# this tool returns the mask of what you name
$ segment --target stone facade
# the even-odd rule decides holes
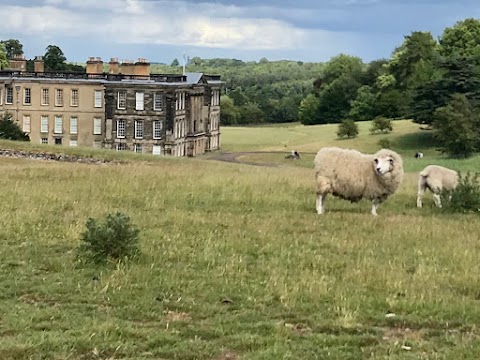
[[[157,155],[194,156],[219,149],[220,143],[219,117],[220,113],[219,98],[222,84],[219,77],[197,73],[188,73],[184,75],[172,75],[150,74],[149,65],[145,59],[120,65],[115,59],[110,60],[111,71],[103,73],[103,62],[98,58],[90,58],[87,62],[87,72],[83,74],[59,73],[44,73],[40,58],[36,60],[37,68],[43,71],[29,73],[12,69],[0,72],[0,113],[8,112],[29,135],[32,142],[39,143],[75,146],[100,147],[111,149],[132,151]]]

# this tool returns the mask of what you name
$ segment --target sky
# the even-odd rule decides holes
[[[24,46],[25,57],[30,58],[44,54],[47,45],[58,45],[70,62],[85,62],[89,56],[101,57],[105,62],[113,57],[123,60],[134,60],[144,58],[151,62],[171,63],[175,58],[182,62],[183,56],[207,58],[232,58],[248,61],[257,61],[264,57],[270,60],[291,60],[309,62],[324,62],[341,53],[358,56],[366,62],[381,58],[389,58],[394,48],[402,43],[403,37],[414,31],[429,31],[436,37],[441,35],[445,27],[453,26],[457,21],[470,17],[480,17],[480,2],[472,0],[231,0],[0,0],[0,39],[18,39]]]

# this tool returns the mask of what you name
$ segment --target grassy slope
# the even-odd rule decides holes
[[[476,215],[445,215],[433,208],[431,198],[427,198],[424,210],[415,209],[415,173],[408,174],[399,192],[380,207],[378,218],[370,217],[368,202],[356,204],[329,198],[326,216],[320,217],[313,212],[312,170],[304,167],[264,168],[214,162],[200,159],[160,160],[122,165],[85,165],[0,158],[0,288],[0,359],[316,359],[320,358],[339,359],[477,359],[480,348],[476,329],[480,320],[478,271],[480,221]],[[126,211],[142,230],[141,243],[144,256],[136,262],[101,268],[79,266],[74,255],[87,217],[99,217],[114,211]],[[237,149],[242,139],[229,143],[231,129],[224,129],[224,146]],[[305,135],[305,150],[323,144],[315,136]],[[278,148],[277,142],[266,139],[257,148]],[[256,131],[243,134],[251,141]],[[369,147],[367,139],[354,140]],[[394,318],[385,318],[387,312],[396,313]],[[104,153],[88,150],[94,157]],[[325,135],[325,143],[336,142]],[[323,134],[323,128],[311,129]],[[295,145],[303,144],[298,137]]]

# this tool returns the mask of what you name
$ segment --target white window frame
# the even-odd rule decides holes
[[[134,127],[135,134],[134,132],[134,134],[136,139],[143,139],[144,135],[144,124],[143,120],[135,120]]]
[[[97,108],[101,108],[103,105],[102,97],[103,93],[101,90],[95,90],[94,93],[94,107]]]
[[[116,146],[116,150],[118,151],[122,151],[126,150],[126,144],[124,143],[117,143]]]
[[[41,144],[48,144],[48,138],[46,138],[42,137],[41,140]]]
[[[49,105],[49,89],[47,88],[42,88],[41,91],[41,105]]]
[[[78,141],[76,139],[74,140],[75,139],[70,139],[70,146],[73,147],[77,147],[78,145]]]
[[[136,107],[134,108],[138,111],[143,111],[144,109],[144,92],[136,92],[136,98],[135,96],[136,103]]]
[[[135,143],[134,146],[134,152],[137,153],[143,153],[143,145],[141,144]]]
[[[55,91],[55,106],[59,106],[59,107],[63,106],[64,100],[63,93],[63,89],[56,88]]]
[[[156,111],[162,111],[163,109],[163,94],[159,92],[155,92],[154,95],[154,100],[153,109]]]
[[[40,132],[43,133],[48,133],[49,124],[49,120],[48,116],[41,116],[41,125]]]
[[[31,105],[31,88],[24,88],[23,90],[24,95],[23,104],[26,105]]]
[[[94,117],[93,122],[93,134],[96,135],[101,135],[102,133],[102,118],[96,117]]]
[[[13,104],[13,87],[8,86],[7,88],[6,86],[5,97],[5,104]],[[9,100],[10,97],[10,102]]]
[[[26,133],[30,133],[31,129],[31,119],[30,115],[23,115],[23,132]]]
[[[77,89],[71,89],[71,100],[70,104],[72,107],[76,107],[79,106],[79,90]]]
[[[74,116],[70,117],[70,134],[78,134],[78,117]]]
[[[116,132],[117,138],[125,138],[126,134],[126,120],[117,120],[116,127]],[[122,124],[122,126],[119,125]]]
[[[54,124],[54,133],[57,134],[62,134],[63,132],[63,117],[61,116],[55,115]]]
[[[127,107],[126,108],[127,102],[127,91],[123,90],[124,91],[118,91],[117,94],[117,109],[125,110]]]
[[[161,121],[153,121],[152,130],[153,139],[161,139],[163,127],[163,122]]]

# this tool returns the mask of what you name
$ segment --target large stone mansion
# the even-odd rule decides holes
[[[26,72],[26,59],[21,57],[10,60],[10,69],[0,71],[0,113],[9,112],[33,143],[106,148],[158,155],[192,156],[219,149],[220,143],[219,121],[220,117],[220,92],[222,84],[219,76],[200,73],[187,73],[180,75],[150,73],[150,65],[144,58],[134,62],[119,62],[113,58],[108,64],[108,71],[104,72],[104,62],[99,58],[89,58],[85,73],[59,72],[45,72],[42,57],[36,57],[34,64],[34,72]]]

